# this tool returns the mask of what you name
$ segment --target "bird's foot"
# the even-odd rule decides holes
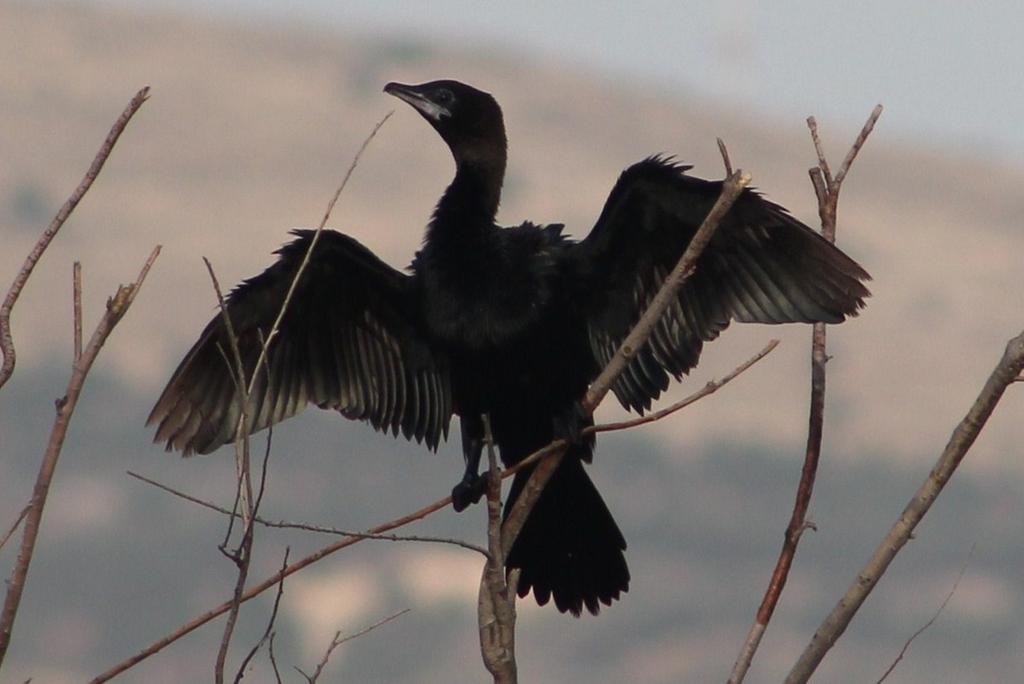
[[[483,475],[477,474],[471,475],[467,473],[463,478],[453,489],[451,494],[453,507],[455,511],[460,512],[464,510],[481,499],[487,488],[487,479]]]
[[[593,423],[591,417],[585,410],[579,401],[575,401],[569,408],[555,415],[553,419],[553,429],[555,437],[566,440],[571,446],[579,446],[593,439],[584,435],[583,430]]]

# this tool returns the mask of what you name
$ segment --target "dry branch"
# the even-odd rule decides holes
[[[11,529],[11,535],[24,518],[25,524],[21,546],[9,579],[3,608],[0,614],[0,666],[5,658],[40,527],[42,512],[70,420],[89,369],[106,339],[130,306],[149,269],[159,253],[158,246],[150,256],[136,281],[128,286],[121,286],[107,305],[107,309],[85,351],[81,351],[80,269],[76,263],[74,283],[74,359],[71,376],[65,395],[57,404],[57,414],[30,501]],[[10,317],[21,292],[46,249],[98,176],[121,134],[135,113],[148,98],[149,87],[139,90],[113,125],[81,181],[35,244],[15,278],[0,308],[0,351],[4,355],[0,370],[0,388],[11,378],[16,362],[16,354],[10,324]]]
[[[4,385],[12,374],[16,363],[16,354],[10,327],[10,316],[23,288],[46,249],[98,176],[121,134],[135,113],[148,98],[149,88],[145,87],[139,90],[113,125],[83,178],[75,190],[62,206],[30,252],[10,288],[0,308],[0,350],[3,354],[3,362],[0,368],[0,388]]]
[[[875,684],[882,684],[896,668],[905,655],[913,641],[931,627],[937,620],[956,592],[965,574],[976,547],[976,543],[971,548],[950,589],[932,616],[920,627],[910,635],[893,661]]]
[[[87,376],[104,343],[131,305],[160,250],[159,245],[153,251],[145,263],[137,279],[132,284],[120,286],[114,296],[108,300],[106,309],[81,356],[73,365],[65,395],[57,401],[57,414],[35,483],[24,525],[22,540],[14,567],[7,582],[7,591],[0,619],[0,665],[6,655],[41,525],[43,511],[70,421]]]
[[[292,529],[323,534],[364,539],[391,541],[405,541],[446,544],[457,546],[488,556],[488,551],[480,546],[454,538],[418,535],[373,534],[340,529],[330,526],[266,519],[256,514],[253,519],[256,523],[269,528]],[[234,511],[189,494],[131,471],[126,471],[129,476],[190,502],[227,516],[235,515]],[[502,472],[502,478],[509,476]]]
[[[650,412],[643,416],[616,422],[597,425],[583,430],[582,434],[596,433],[628,429],[660,420],[692,404],[706,396],[712,394],[771,353],[781,342],[777,339],[772,339],[756,354],[738,366],[732,371],[718,380],[709,380],[702,388],[682,399],[664,408]]]
[[[0,551],[3,548],[16,531],[31,509],[31,503],[22,508],[19,514],[8,530],[0,540]]]
[[[269,643],[274,633],[274,628],[284,590],[284,582],[282,577],[282,581],[278,583],[278,588],[269,620],[264,632],[259,641],[255,644],[239,666],[234,680],[234,684],[238,684],[244,676],[247,667],[264,643]],[[290,551],[290,547],[286,547],[282,563],[282,567],[287,567]]]
[[[342,644],[360,637],[409,612],[412,609],[406,608],[382,619],[351,635],[345,637],[341,637],[341,632],[337,630],[322,659],[318,664],[312,675],[308,675],[297,667],[296,670],[306,678],[308,684],[316,684],[335,649]]]
[[[725,143],[721,137],[716,138],[718,148],[723,161],[726,176],[729,176],[733,174],[733,170],[729,154]]]
[[[1004,354],[966,415],[957,426],[939,459],[926,480],[918,490],[844,595],[819,627],[803,653],[785,680],[786,684],[799,684],[808,680],[828,651],[845,630],[854,615],[885,572],[891,562],[911,537],[914,530],[948,482],[986,423],[1007,388],[1024,369],[1024,332],[1008,342]]]
[[[784,589],[802,533],[810,526],[807,517],[820,457],[823,432],[827,353],[826,348],[826,327],[824,323],[815,323],[812,328],[811,387],[807,443],[804,462],[791,516],[785,532],[782,549],[752,626],[742,646],[729,678],[729,684],[738,684],[743,681]],[[810,169],[809,174],[817,196],[823,236],[830,242],[835,243],[837,205],[842,184],[854,159],[870,133],[883,108],[878,104],[869,117],[844,160],[838,175],[833,178],[823,151],[814,117],[808,117],[807,122],[818,159],[818,165]]]
[[[77,363],[80,359],[82,354],[83,334],[82,305],[81,298],[82,292],[81,264],[78,260],[73,263],[73,362]]]
[[[497,684],[515,684],[517,680],[517,664],[515,658],[515,588],[507,583],[503,559],[505,547],[501,518],[501,477],[496,455],[489,417],[485,413],[483,420],[485,431],[485,441],[489,464],[486,496],[488,554],[480,584],[478,603],[478,623],[481,652],[485,666]]]

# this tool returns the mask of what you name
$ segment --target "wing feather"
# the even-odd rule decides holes
[[[356,241],[335,231],[323,231],[276,336],[268,350],[268,366],[258,373],[250,399],[251,433],[293,416],[308,403],[338,411],[350,418],[365,420],[378,429],[422,441],[435,448],[446,431],[453,411],[447,364],[429,347],[416,316],[413,278],[387,266]],[[218,312],[181,363],[150,414],[148,424],[157,424],[156,439],[185,454],[206,453],[234,440],[242,403],[222,317]],[[294,240],[278,251],[279,260],[263,273],[244,282],[228,296],[227,307],[237,338],[247,382],[251,379],[263,341],[268,334],[291,282],[313,238],[313,231],[299,230]]]
[[[678,378],[697,364],[704,342],[712,340],[734,320],[759,323],[818,322],[836,323],[856,314],[870,294],[864,284],[870,277],[856,262],[777,205],[746,189],[723,221],[698,263],[695,274],[685,283],[644,346],[612,388],[623,406],[642,412],[667,388],[670,376]],[[632,166],[619,177],[591,234],[571,249],[569,259],[581,277],[578,297],[586,312],[592,353],[599,367],[607,363],[663,283],[720,193],[722,184],[685,175],[689,167],[656,156]]]

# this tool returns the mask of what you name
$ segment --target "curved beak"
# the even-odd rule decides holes
[[[436,103],[427,97],[422,86],[415,86],[391,82],[384,86],[383,92],[396,97],[409,104],[429,120],[438,121],[442,118],[451,116],[451,110]]]

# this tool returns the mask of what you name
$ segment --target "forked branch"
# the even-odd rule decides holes
[[[855,614],[881,578],[894,558],[910,539],[915,529],[950,479],[985,425],[1008,386],[1024,371],[1024,332],[1009,341],[1002,357],[964,418],[960,421],[930,474],[911,499],[900,516],[856,577],[844,595],[817,629],[811,640],[785,680],[785,684],[801,684],[810,678],[828,651],[843,633]]]
[[[71,377],[64,397],[57,401],[57,414],[29,504],[23,511],[24,529],[19,552],[7,584],[7,590],[0,618],[0,666],[2,664],[9,646],[13,628],[41,524],[42,513],[70,419],[89,370],[104,342],[130,306],[149,269],[159,254],[159,245],[146,262],[137,280],[128,286],[121,286],[107,304],[107,308],[85,350],[81,350],[80,331],[80,271],[76,263],[74,283],[74,358]],[[11,314],[21,292],[46,249],[98,176],[121,134],[135,113],[148,98],[149,87],[139,90],[113,125],[81,181],[35,244],[15,278],[0,308],[0,351],[4,355],[0,370],[0,388],[4,385],[13,373],[16,362],[16,354],[10,324]],[[16,522],[10,533],[18,527]]]
[[[120,286],[114,296],[108,300],[106,310],[79,359],[74,363],[65,394],[57,402],[57,413],[40,467],[25,518],[22,540],[14,567],[7,582],[7,591],[0,619],[0,665],[6,655],[41,525],[43,511],[70,421],[87,376],[104,343],[131,305],[160,250],[159,245],[153,251],[145,263],[137,279],[132,284]]]
[[[10,327],[10,318],[13,308],[36,265],[51,242],[97,178],[120,136],[131,119],[149,96],[149,86],[139,90],[113,125],[87,171],[78,186],[62,206],[30,252],[10,288],[0,308],[0,349],[3,355],[3,362],[0,366],[0,388],[4,385],[12,374],[16,363],[16,354]]]
[[[811,390],[807,443],[804,462],[791,516],[785,532],[782,549],[752,626],[742,646],[729,678],[729,684],[738,684],[743,681],[784,588],[793,562],[800,537],[809,526],[807,517],[820,457],[823,433],[827,354],[825,323],[815,323],[812,329]],[[844,160],[837,176],[833,178],[823,151],[814,117],[808,117],[807,121],[819,164],[808,171],[817,196],[823,236],[830,242],[835,242],[836,216],[840,190],[850,166],[867,139],[883,109],[878,104],[871,114]]]

